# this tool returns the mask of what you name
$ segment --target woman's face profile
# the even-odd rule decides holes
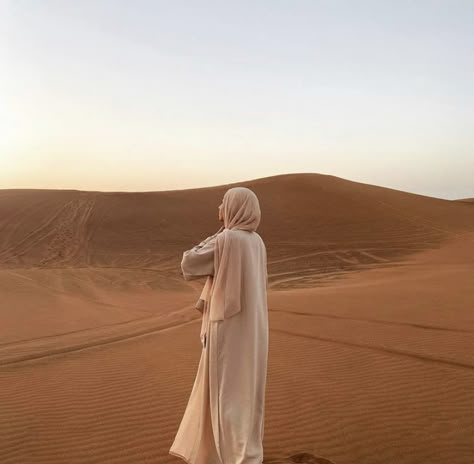
[[[221,202],[221,204],[218,208],[218,219],[219,221],[223,221],[223,214],[222,207],[223,209],[223,205]]]

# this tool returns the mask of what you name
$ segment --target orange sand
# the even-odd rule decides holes
[[[474,460],[474,210],[469,202],[442,200],[316,174],[292,174],[239,183],[256,191],[262,205],[262,221],[259,231],[268,246],[270,345],[267,385],[265,439],[265,463],[430,463],[471,464]],[[218,230],[217,208],[228,185],[202,189],[141,193],[112,193],[42,190],[0,190],[0,463],[182,463],[168,452],[192,387],[201,348],[199,337],[200,313],[192,308],[203,281],[184,282],[179,267],[182,252]]]

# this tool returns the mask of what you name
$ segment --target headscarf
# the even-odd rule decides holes
[[[223,198],[223,209],[224,227],[231,230],[236,229],[255,231],[260,223],[261,216],[261,212],[258,199],[255,193],[250,189],[243,187],[235,187],[226,191]]]
[[[242,288],[245,274],[253,271],[247,267],[251,264],[242,259],[244,255],[242,248],[245,244],[233,231],[239,229],[252,233],[256,231],[261,219],[261,212],[258,199],[254,192],[247,188],[241,187],[236,187],[227,190],[223,198],[223,216],[225,229],[216,236],[214,259],[214,275],[211,292],[209,317],[211,321],[224,320],[236,314],[241,311],[241,304]]]

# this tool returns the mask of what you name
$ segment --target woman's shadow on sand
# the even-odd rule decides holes
[[[263,464],[335,464],[334,462],[324,458],[316,456],[310,453],[306,452],[300,452],[291,455],[287,457],[269,457],[264,459]]]

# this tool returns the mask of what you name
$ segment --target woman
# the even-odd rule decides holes
[[[181,458],[189,464],[261,464],[263,460],[263,446],[265,399],[268,348],[267,267],[266,249],[262,239],[256,230],[260,222],[261,214],[258,198],[252,190],[242,187],[235,187],[227,191],[219,208],[219,219],[225,223],[220,230],[190,250],[184,252],[181,265],[185,281],[207,276],[206,285],[197,306],[203,313],[201,332],[202,351],[196,377],[183,418],[169,453]]]

